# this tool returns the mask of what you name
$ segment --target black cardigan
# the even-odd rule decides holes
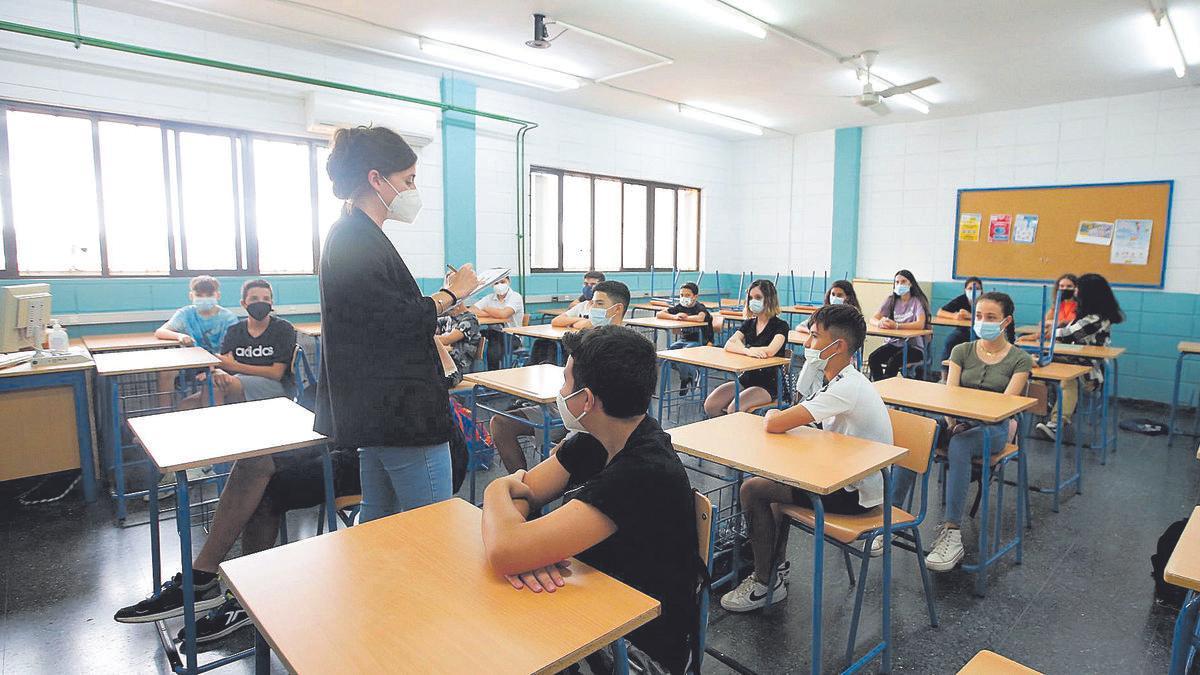
[[[319,274],[322,326],[321,362],[316,402],[315,430],[333,439],[337,445],[353,447],[434,445],[448,441],[450,428],[447,389],[434,342],[437,312],[433,300],[423,295],[408,268],[382,230],[359,209],[352,209],[335,223],[328,235],[321,256]]]

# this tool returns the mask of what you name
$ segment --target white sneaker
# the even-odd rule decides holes
[[[872,541],[870,549],[870,556],[874,558],[882,556],[883,552],[883,535],[877,535]]]
[[[1037,424],[1036,429],[1045,439],[1053,441],[1057,435],[1057,426],[1056,421],[1052,420],[1046,422]]]
[[[723,608],[732,612],[746,612],[765,607],[767,603],[768,587],[758,582],[752,573],[738,587],[722,596],[720,603]],[[779,602],[787,597],[787,588],[781,575],[776,574],[775,579],[775,586],[773,591],[772,604]]]
[[[948,571],[954,569],[962,559],[965,553],[963,547],[961,529],[944,527],[933,543],[930,553],[926,556],[925,563],[927,568],[932,571],[939,572]]]

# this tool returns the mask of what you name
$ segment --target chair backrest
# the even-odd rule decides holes
[[[713,543],[715,536],[716,524],[715,511],[711,501],[703,493],[694,490],[694,507],[696,519],[698,538],[698,553],[705,565],[711,568],[712,561]]]
[[[290,361],[288,367],[293,376],[294,386],[294,400],[299,401],[302,396],[303,386],[302,378],[300,377],[301,371],[297,366],[304,357],[304,352],[298,343],[294,345],[293,353]]]
[[[893,426],[893,444],[906,450],[906,454],[897,461],[896,465],[910,470],[919,475],[925,474],[929,469],[938,425],[933,419],[911,413],[890,409],[888,410]]]

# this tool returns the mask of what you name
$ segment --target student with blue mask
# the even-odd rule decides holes
[[[978,339],[955,346],[949,360],[947,386],[983,390],[1012,395],[1024,394],[1033,364],[1030,355],[1013,345],[1009,338],[1013,323],[1014,303],[1006,293],[987,292],[976,301],[972,331]],[[936,538],[930,545],[925,563],[928,569],[938,572],[951,570],[963,559],[964,551],[960,527],[965,510],[972,470],[972,458],[982,457],[985,434],[992,452],[999,452],[1016,432],[1016,418],[988,425],[947,417],[942,435],[949,437],[945,516]],[[911,471],[898,468],[894,488],[896,503],[902,503],[915,481]]]
[[[957,296],[940,308],[937,312],[937,317],[943,319],[972,320],[974,304],[983,293],[983,283],[978,277],[967,277],[964,283],[964,292]],[[955,327],[946,339],[942,357],[943,361],[948,360],[953,349],[958,345],[971,340],[971,330],[966,327]]]
[[[586,273],[583,278],[583,284],[580,295],[570,304],[571,309],[582,303],[589,302],[593,299],[594,292],[597,285],[606,281],[606,275],[602,272],[593,270]]]
[[[678,332],[678,338],[667,348],[671,350],[710,344],[713,340],[712,316],[703,303],[699,301],[699,286],[694,282],[685,282],[680,288],[678,300],[675,305],[657,312],[656,317],[660,319],[692,322],[697,324],[698,328],[688,328]],[[680,376],[680,395],[685,395],[696,380],[697,370],[694,366],[671,361],[671,366]]]
[[[189,305],[177,309],[170,319],[154,332],[158,339],[175,341],[184,346],[199,346],[214,354],[218,354],[227,329],[238,322],[237,316],[230,310],[220,306],[220,282],[212,276],[203,275],[192,278],[189,284]],[[158,390],[162,396],[170,396],[174,388],[174,384],[178,371],[163,371],[158,374]],[[164,399],[164,404],[170,401]]]

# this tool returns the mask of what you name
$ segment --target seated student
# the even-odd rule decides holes
[[[631,660],[645,662],[650,672],[684,673],[691,650],[695,648],[698,613],[695,590],[700,567],[692,490],[683,466],[671,445],[670,437],[646,411],[655,388],[657,367],[654,345],[644,337],[625,327],[606,326],[567,336],[570,350],[557,407],[567,427],[576,433],[557,446],[550,458],[526,473],[521,471],[494,481],[485,489],[482,522],[483,542],[490,566],[518,589],[553,592],[565,584],[560,569],[573,556],[662,602],[662,615],[629,634]],[[529,515],[562,496],[564,504],[544,516],[526,521]]]
[[[1076,318],[1067,325],[1056,329],[1056,340],[1064,344],[1107,346],[1111,343],[1111,327],[1124,321],[1124,315],[1107,280],[1099,274],[1089,273],[1078,277],[1073,298],[1077,304]],[[1062,400],[1056,403],[1047,422],[1038,424],[1036,428],[1044,437],[1053,440],[1058,432],[1057,423],[1057,406],[1062,405],[1064,423],[1069,423],[1077,404],[1079,392],[1077,387],[1065,386],[1062,393]],[[1080,383],[1089,392],[1096,392],[1102,387],[1104,374],[1102,362],[1076,357],[1056,357],[1056,361],[1092,366]]]
[[[783,433],[793,428],[819,423],[824,430],[884,443],[892,443],[892,425],[885,405],[873,386],[853,364],[854,354],[860,349],[866,334],[866,323],[860,312],[846,305],[821,307],[810,321],[810,335],[805,345],[806,359],[797,394],[805,399],[786,410],[769,410],[764,421],[766,432]],[[773,513],[772,504],[779,503],[812,507],[808,493],[765,478],[753,477],[745,480],[740,490],[741,505],[749,519],[755,571],[738,586],[721,598],[721,606],[732,612],[745,612],[766,606],[768,583],[773,584],[773,601],[783,600],[787,594],[783,562],[776,571],[768,569],[780,524]],[[825,512],[839,514],[861,514],[884,502],[884,481],[881,473],[873,473],[848,487],[821,498]]]
[[[964,283],[964,292],[951,300],[937,311],[936,317],[944,319],[972,320],[974,304],[983,293],[983,283],[978,277],[967,277]],[[954,347],[970,340],[972,331],[966,327],[955,327],[946,339],[942,357],[942,361],[948,360]]]
[[[1033,364],[1030,355],[1011,343],[1014,303],[1006,293],[988,292],[979,297],[976,304],[973,331],[979,339],[958,345],[950,354],[946,386],[1020,395],[1024,393]],[[946,418],[942,434],[948,435],[948,470],[946,482],[946,503],[944,520],[926,558],[926,568],[938,572],[952,570],[964,556],[960,527],[965,510],[972,473],[972,459],[983,457],[985,434],[992,454],[1000,453],[1016,432],[1017,424],[1015,419],[989,424]],[[905,499],[915,477],[908,470],[898,470],[895,494],[899,500]]]
[[[482,336],[478,319],[463,303],[456,303],[444,316],[438,317],[435,338],[443,346],[447,348],[460,373],[468,373],[472,371]]]
[[[519,440],[522,437],[531,437],[539,457],[542,451],[543,431],[500,415],[491,418],[490,429],[494,444],[503,464],[509,472],[527,468],[528,464]],[[582,330],[605,325],[622,325],[625,311],[630,301],[630,291],[624,283],[616,281],[606,281],[596,286],[593,298],[590,302],[589,318],[581,319],[576,327]],[[538,406],[527,406],[512,412],[536,424],[542,424],[544,419]],[[561,427],[551,430],[551,441],[556,442],[566,436],[567,430]],[[564,348],[569,344],[564,340]]]
[[[216,404],[293,396],[294,382],[291,364],[296,344],[296,331],[288,321],[271,316],[273,295],[271,284],[262,278],[245,281],[242,288],[242,304],[249,316],[228,329],[217,356],[222,365],[213,371],[214,396]],[[207,402],[207,393],[201,390],[180,402],[181,410],[199,407]]]
[[[505,350],[506,338],[511,338],[511,349],[519,349],[521,343],[519,337],[503,334],[504,327],[517,327],[523,325],[524,311],[523,299],[519,292],[512,290],[509,277],[504,277],[493,284],[493,293],[484,296],[473,305],[470,311],[478,317],[490,317],[504,320],[503,324],[487,326],[486,331],[489,342],[487,358],[489,369],[499,369]]]
[[[189,284],[189,298],[192,304],[177,309],[171,318],[154,332],[158,339],[175,341],[184,346],[198,346],[214,354],[218,352],[227,329],[239,321],[232,311],[220,306],[220,282],[215,278],[206,274],[192,278]],[[158,391],[170,396],[178,371],[163,371],[158,374]]]
[[[583,286],[580,295],[570,303],[569,308],[573,308],[579,304],[591,301],[596,285],[607,280],[603,272],[593,270],[584,274],[583,279]]]
[[[885,301],[870,321],[870,325],[886,329],[924,329],[928,327],[929,300],[909,270],[900,270],[895,275],[893,292]],[[868,359],[872,379],[876,381],[896,376],[902,368],[904,359],[904,340],[897,338],[889,338],[886,343],[872,352]],[[924,359],[925,337],[909,340],[907,360],[909,364],[919,363]]]
[[[777,292],[772,280],[760,279],[750,284],[745,301],[744,322],[725,344],[725,351],[757,358],[767,358],[778,356],[785,347],[790,328],[786,322],[779,318],[780,308]],[[777,373],[779,367],[748,371],[739,377],[741,392],[738,401],[734,401],[735,385],[731,382],[723,383],[710,393],[704,404],[706,415],[712,417],[766,403],[774,399],[777,391]]]
[[[698,300],[699,290],[697,283],[687,282],[680,287],[679,301],[673,306],[657,312],[656,317],[662,319],[692,322],[699,324],[699,328],[682,330],[677,339],[667,349],[678,349],[710,344],[713,340],[712,316],[702,302]],[[696,367],[671,361],[671,367],[680,374],[680,395],[686,394],[696,379]]]
[[[1047,311],[1043,321],[1043,331],[1047,332],[1052,328],[1065,326],[1071,323],[1076,319],[1077,309],[1077,301],[1075,297],[1075,292],[1079,279],[1073,274],[1068,273],[1059,277],[1056,281],[1056,287],[1059,300],[1057,314],[1058,324],[1054,326],[1055,314],[1055,309],[1052,305]],[[1053,303],[1053,296],[1050,301]]]
[[[853,307],[861,312],[861,307],[851,281],[845,280],[839,280],[832,283],[825,293],[823,306],[846,304]],[[809,333],[808,325],[811,321],[811,317],[799,324],[795,329],[806,341]]]

